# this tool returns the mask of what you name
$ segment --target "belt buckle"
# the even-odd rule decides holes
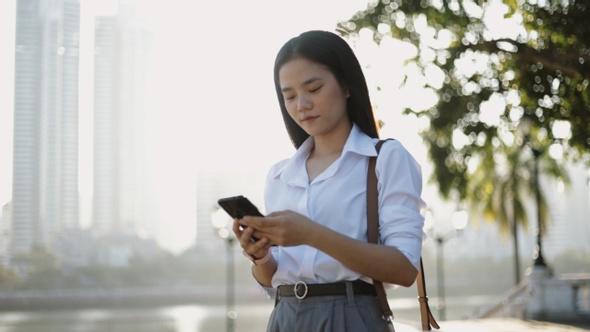
[[[298,281],[294,286],[294,294],[296,298],[300,300],[304,299],[307,295],[308,291],[308,287],[306,283],[302,281]],[[299,295],[298,289],[301,284],[304,288],[304,291],[302,295]]]

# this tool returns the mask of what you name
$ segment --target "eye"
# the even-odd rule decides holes
[[[313,93],[317,92],[324,86],[319,85],[321,86],[314,88],[310,89],[310,92]]]
[[[294,99],[296,97],[293,95],[283,95],[283,96],[286,101],[290,101]]]

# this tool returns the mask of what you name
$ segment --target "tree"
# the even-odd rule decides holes
[[[53,251],[43,246],[34,246],[30,252],[17,254],[13,258],[13,264],[24,277],[23,282],[18,285],[19,287],[30,288],[46,288],[60,282],[62,275],[60,269],[61,265],[59,259]]]
[[[530,167],[520,156],[525,144],[533,145],[538,150],[547,151],[552,144],[570,144],[565,157],[590,164],[590,26],[586,22],[590,12],[589,1],[527,0],[444,0],[383,0],[370,2],[366,10],[360,11],[349,20],[339,23],[338,27],[345,36],[353,37],[364,29],[370,29],[377,44],[388,38],[401,40],[415,48],[415,56],[408,60],[420,68],[425,82],[424,89],[432,91],[438,96],[435,104],[425,109],[405,109],[409,113],[428,119],[430,126],[421,133],[434,166],[432,178],[444,198],[450,198],[455,191],[461,199],[468,200],[488,218],[497,221],[503,229],[511,229],[517,247],[516,231],[519,224],[526,225],[527,219],[522,194],[531,194]],[[567,174],[547,152],[540,156],[543,174],[567,181]],[[526,143],[516,130],[524,118],[532,120],[533,128]],[[541,231],[547,218],[546,203],[541,195]],[[566,129],[565,135],[558,132],[561,127]]]
[[[531,139],[537,144],[545,146],[559,139],[554,128],[565,123],[569,125],[568,154],[573,160],[590,162],[590,25],[586,24],[590,11],[588,1],[524,0],[497,1],[451,0],[447,1],[427,0],[384,0],[369,3],[368,8],[338,26],[344,35],[353,35],[365,28],[371,29],[376,43],[386,38],[396,38],[416,47],[416,56],[411,60],[421,68],[427,82],[424,88],[435,91],[439,102],[427,109],[406,111],[428,119],[431,127],[422,133],[434,166],[433,180],[437,183],[441,194],[447,199],[455,189],[465,199],[471,178],[470,165],[495,153],[500,144],[510,145],[518,143],[514,132],[521,118],[528,115],[533,121],[537,135]],[[442,73],[442,83],[426,73],[435,71]]]
[[[499,163],[498,155],[489,155],[481,162],[472,174],[468,189],[472,203],[472,213],[477,216],[473,219],[478,220],[478,212],[487,221],[497,222],[504,234],[511,234],[513,239],[515,284],[521,281],[518,242],[518,225],[528,227],[529,222],[524,205],[525,197],[535,196],[536,184],[531,179],[534,175],[534,160],[530,158],[524,158],[520,145],[502,145],[500,148],[502,152],[499,156],[508,158]],[[542,170],[544,174],[549,174],[553,177],[562,179],[563,183],[569,185],[570,179],[563,167],[553,159],[548,158],[543,161]],[[549,214],[547,200],[541,192],[539,203],[541,215],[545,217]],[[543,220],[540,225],[546,225]]]
[[[15,288],[21,281],[20,277],[18,275],[15,271],[11,269],[6,266],[0,264],[0,290],[10,290]]]

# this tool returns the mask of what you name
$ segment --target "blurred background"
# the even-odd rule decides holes
[[[587,280],[590,269],[590,164],[590,68],[589,31],[585,21],[589,8],[584,2],[520,1],[375,1],[359,0],[220,2],[133,0],[3,0],[0,9],[0,331],[251,331],[263,329],[274,302],[262,296],[227,228],[229,220],[216,204],[219,197],[245,195],[264,211],[263,186],[268,167],[295,152],[284,129],[273,86],[272,69],[277,50],[290,38],[310,28],[337,31],[352,45],[365,71],[382,135],[401,141],[423,167],[426,226],[423,255],[431,306],[440,320],[476,317],[500,302],[540,265],[552,273]],[[419,316],[415,287],[388,292],[397,321],[415,323]],[[588,297],[579,303],[580,311],[590,313]]]

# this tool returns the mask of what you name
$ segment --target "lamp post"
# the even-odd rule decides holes
[[[216,229],[218,236],[226,241],[226,255],[227,259],[226,264],[226,331],[231,332],[235,331],[235,319],[237,318],[237,314],[235,311],[235,283],[234,260],[234,253],[233,246],[235,242],[235,238],[231,230],[232,223],[224,210],[220,209],[215,209],[211,214],[211,220],[212,226]]]
[[[540,148],[535,147],[532,143],[530,139],[532,124],[532,120],[526,115],[521,118],[518,128],[523,137],[523,144],[529,146],[533,154],[534,162],[534,167],[533,176],[536,208],[537,226],[535,233],[536,243],[533,254],[533,266],[536,267],[547,268],[542,252],[542,215],[540,203],[541,201],[541,196],[539,180],[539,160],[544,151]]]
[[[539,159],[543,151],[542,150],[531,147],[533,153],[534,159],[534,177],[535,199],[536,203],[537,223],[537,229],[535,234],[536,238],[536,243],[533,254],[533,265],[536,267],[547,267],[542,254],[542,228],[541,222],[542,214],[540,206],[541,197],[540,193],[539,176]]]
[[[454,230],[441,234],[433,236],[436,244],[437,244],[437,277],[438,299],[436,307],[439,312],[439,320],[446,320],[445,286],[444,275],[444,244],[450,239],[458,234],[467,226],[468,220],[468,213],[464,210],[455,211],[451,217]],[[431,212],[427,212],[427,218],[432,218]],[[429,223],[432,228],[433,222],[429,222]]]

